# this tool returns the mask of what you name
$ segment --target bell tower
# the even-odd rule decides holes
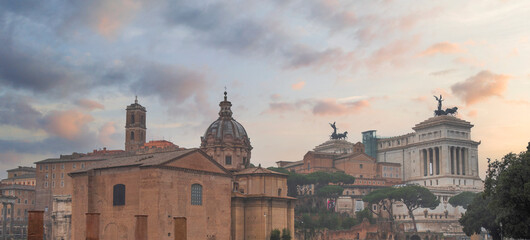
[[[134,103],[126,107],[126,113],[125,138],[125,151],[135,151],[139,149],[145,142],[146,136],[146,109],[138,103],[137,96]]]

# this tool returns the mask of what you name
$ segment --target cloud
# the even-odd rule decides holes
[[[118,142],[118,138],[123,137],[119,134],[117,134],[117,127],[116,122],[112,121],[108,121],[110,122],[107,122],[99,128],[98,137],[99,142],[103,144],[105,146],[109,146],[114,145]]]
[[[269,103],[269,108],[263,113],[287,113],[295,111],[299,111],[303,110],[306,106],[310,106],[314,104],[313,100],[307,99],[303,99],[305,100],[300,100],[293,102],[275,102]]]
[[[476,117],[478,114],[477,110],[470,110],[467,115],[470,117]]]
[[[364,109],[370,107],[370,101],[376,99],[374,98],[357,100],[358,101],[338,101],[338,99],[330,98],[328,99],[305,99],[292,102],[275,102],[269,103],[269,108],[263,113],[281,114],[285,113],[289,113],[297,111],[307,111],[312,114],[318,116],[338,116],[345,115],[354,114],[358,113]]]
[[[283,58],[283,66],[288,69],[294,69],[308,67],[320,67],[328,65],[338,69],[343,69],[352,65],[351,61],[353,56],[353,52],[345,52],[339,48],[332,48],[316,49],[300,43],[278,23],[270,19],[260,19],[256,17],[249,17],[245,14],[241,14],[241,5],[228,2],[208,4],[200,4],[195,2],[175,1],[170,3],[165,11],[164,18],[167,24],[192,30],[190,36],[194,42],[199,42],[206,46],[228,51],[234,54],[254,56],[270,56]]]
[[[318,101],[313,108],[313,114],[323,116],[336,116],[353,114],[357,113],[366,108],[371,106],[369,100],[361,100],[353,102],[341,103],[337,102],[336,99],[324,99]]]
[[[301,81],[299,82],[298,82],[294,84],[292,84],[291,88],[294,90],[298,90],[302,89],[305,85],[306,84],[305,81]]]
[[[74,66],[68,66],[68,64],[64,64],[53,54],[45,54],[39,51],[21,46],[16,46],[0,39],[1,46],[0,53],[0,83],[4,84],[11,88],[28,90],[37,94],[49,94],[57,96],[64,96],[69,95],[73,92],[78,92],[89,87],[89,80],[85,74]]]
[[[423,96],[419,96],[419,97],[412,98],[412,101],[417,102],[427,102],[427,97]]]
[[[12,95],[9,94],[0,96],[0,124],[13,125],[21,128],[30,129],[36,129],[40,128],[42,115],[41,113],[28,104],[28,99],[22,96]]]
[[[103,105],[100,103],[99,102],[87,99],[80,99],[75,103],[79,106],[89,110],[100,109],[104,109],[104,105]]]
[[[271,96],[270,94],[270,99],[273,101],[277,101],[281,99],[283,97],[279,94],[272,94]]]
[[[45,124],[46,131],[57,136],[71,140],[81,136],[85,129],[87,124],[93,121],[93,117],[91,116],[75,110],[69,110],[65,111],[53,111],[48,114],[45,118],[46,126]]]
[[[338,31],[350,27],[354,27],[357,23],[357,18],[355,13],[351,10],[346,7],[341,5],[339,1],[330,1],[319,0],[315,1],[301,1],[299,5],[308,8],[308,19],[313,20],[326,26],[330,28],[331,31]]]
[[[455,69],[448,69],[439,71],[433,72],[432,72],[428,75],[435,76],[444,76],[454,72],[458,70]]]
[[[154,62],[142,62],[137,65],[142,68],[138,74],[138,79],[132,82],[130,86],[132,91],[147,96],[156,96],[163,102],[170,101],[176,104],[181,104],[185,101],[194,97],[198,100],[205,100],[206,95],[204,90],[208,84],[204,75],[198,72],[186,68]]]
[[[464,81],[455,84],[451,86],[452,93],[458,97],[468,105],[471,105],[494,96],[502,97],[506,89],[508,81],[511,77],[507,75],[497,74],[485,70],[478,73],[474,76],[470,77]]]
[[[412,49],[419,41],[419,37],[418,36],[407,39],[403,39],[395,41],[376,50],[366,61],[367,67],[374,69],[387,64],[395,66],[400,66],[405,64],[407,57]]]
[[[430,56],[438,54],[444,54],[459,53],[464,51],[458,44],[454,43],[444,42],[440,42],[442,43],[438,43],[434,44],[422,52],[421,51],[420,56]]]

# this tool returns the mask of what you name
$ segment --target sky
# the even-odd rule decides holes
[[[473,140],[479,141],[479,170],[482,178],[486,174],[487,158],[500,159],[507,153],[524,151],[530,139],[530,13],[530,1],[373,1],[276,0],[266,1],[171,1],[167,0],[21,1],[0,0],[0,177],[6,177],[5,170],[19,166],[27,166],[44,159],[74,152],[90,152],[95,149],[124,149],[125,108],[138,96],[138,102],[147,108],[147,140],[165,139],[185,148],[198,147],[207,126],[217,118],[225,86],[234,112],[233,117],[245,127],[253,146],[251,163],[274,167],[276,161],[298,161],[308,151],[327,140],[332,131],[328,123],[335,122],[340,132],[348,131],[348,141],[361,142],[361,131],[376,130],[379,136],[393,136],[410,133],[414,125],[431,117],[438,104],[432,95],[443,95],[445,108],[458,107],[458,117],[474,124],[471,135]]]

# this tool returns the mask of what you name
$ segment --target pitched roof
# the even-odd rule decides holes
[[[123,167],[128,167],[133,166],[144,167],[162,165],[166,163],[183,157],[189,154],[196,152],[200,153],[211,161],[229,175],[229,172],[209,156],[205,154],[202,150],[195,148],[193,149],[177,150],[173,151],[161,152],[154,153],[133,155],[121,157],[116,157],[103,161],[98,162],[87,167],[87,168],[71,172],[71,174],[83,173],[91,170],[112,168]]]
[[[262,168],[260,165],[259,167],[249,168],[244,169],[235,173],[235,175],[241,175],[260,174],[265,174],[278,175],[289,176],[286,174],[277,172],[269,170],[269,169]]]

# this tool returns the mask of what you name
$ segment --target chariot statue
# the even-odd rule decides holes
[[[445,109],[447,110],[442,110],[442,101],[444,100],[442,97],[442,95],[438,96],[440,97],[434,96],[434,97],[437,101],[438,102],[438,106],[437,110],[434,111],[434,115],[436,116],[449,115],[447,114],[453,115],[457,113],[458,108],[457,107],[449,108]]]

